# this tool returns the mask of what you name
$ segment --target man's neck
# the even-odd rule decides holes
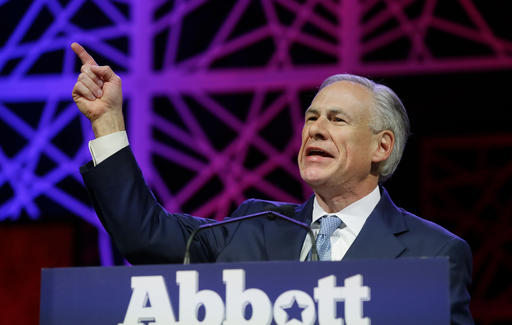
[[[352,188],[341,188],[336,191],[330,190],[332,191],[318,189],[314,189],[314,192],[317,198],[318,202],[322,209],[328,213],[335,213],[366,196],[370,193],[378,186],[378,182],[370,182],[366,184],[359,184],[360,186]]]

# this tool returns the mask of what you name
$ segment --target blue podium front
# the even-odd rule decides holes
[[[253,324],[345,324],[349,325],[366,324],[430,324],[449,324],[450,318],[449,285],[449,264],[447,258],[418,258],[391,260],[354,260],[338,262],[268,262],[200,264],[184,265],[156,265],[113,267],[94,267],[43,269],[41,288],[40,325],[78,324],[166,325],[217,324],[230,325]]]

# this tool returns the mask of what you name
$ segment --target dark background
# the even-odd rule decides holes
[[[40,267],[108,265],[124,263],[95,219],[77,171],[79,166],[88,160],[87,141],[92,137],[87,124],[77,113],[55,134],[38,145],[36,140],[53,125],[43,125],[44,113],[53,108],[55,120],[72,108],[70,91],[80,66],[76,58],[65,64],[70,42],[79,41],[92,52],[101,64],[109,64],[123,77],[129,140],[136,142],[144,131],[129,129],[146,110],[151,119],[161,117],[193,135],[172,97],[180,97],[219,153],[241,134],[206,113],[198,95],[184,83],[176,84],[170,76],[168,90],[160,84],[162,72],[185,72],[197,88],[222,105],[241,120],[248,123],[249,105],[263,84],[267,104],[287,92],[299,103],[298,107],[289,102],[273,121],[259,125],[259,133],[281,153],[293,139],[294,125],[286,113],[307,108],[326,73],[351,72],[364,74],[395,89],[408,110],[412,131],[402,162],[392,179],[385,184],[396,204],[427,219],[437,222],[468,241],[474,253],[474,281],[472,289],[472,311],[478,324],[511,324],[512,285],[510,280],[512,167],[512,146],[510,88],[512,46],[507,1],[448,1],[437,1],[432,15],[474,31],[473,37],[456,36],[433,26],[421,38],[431,57],[416,54],[410,38],[403,36],[378,49],[360,56],[357,67],[346,64],[341,54],[312,49],[297,40],[288,47],[289,61],[273,63],[271,59],[276,47],[272,37],[266,37],[229,55],[213,57],[202,63],[193,58],[204,52],[238,2],[234,1],[209,1],[192,6],[182,20],[168,28],[147,28],[148,65],[142,73],[151,86],[148,107],[133,107],[139,93],[136,80],[138,61],[122,61],[122,54],[136,58],[134,44],[140,40],[135,10],[151,6],[145,2],[99,1],[0,1],[0,20],[4,22],[0,42],[0,228],[1,283],[0,304],[4,311],[1,323],[33,324],[38,318]],[[148,181],[166,207],[207,217],[219,218],[237,206],[241,198],[231,198],[214,209],[202,208],[229,188],[216,177],[211,178],[189,199],[177,203],[166,197],[164,187],[176,197],[197,173],[167,159],[158,149],[152,149],[146,171],[153,171]],[[310,8],[311,1],[269,1],[274,7],[283,31],[298,30],[335,45],[340,42],[337,32],[324,33],[312,24],[298,28],[294,24],[301,9],[306,18],[310,10],[335,26],[342,21],[343,11],[338,16],[319,3]],[[430,1],[351,1],[354,5],[368,8],[360,21],[362,28],[353,33],[363,33],[365,22],[397,5],[414,27],[418,25],[420,15]],[[299,80],[291,78],[269,86],[266,78],[254,79],[254,89],[239,87],[221,79],[217,90],[200,78],[211,75],[227,76],[226,71],[246,79],[270,68],[269,79],[283,72],[301,72]],[[269,181],[299,203],[310,194],[295,176],[278,167],[261,176],[260,182]],[[249,1],[232,32],[231,40],[266,23],[261,1]],[[150,126],[150,139],[189,155],[206,164],[209,157]],[[11,204],[24,198],[23,188],[30,192],[41,178],[59,169],[68,173],[38,195],[25,196],[30,203],[14,210]],[[393,29],[407,29],[394,15],[360,38],[360,46]],[[178,2],[162,1],[151,9],[150,17],[157,26],[179,8]],[[264,191],[256,183],[239,189],[241,196],[283,200],[277,191]],[[74,6],[78,6],[58,33],[46,43],[40,42],[58,19]],[[270,157],[251,149],[241,166],[254,170]],[[71,161],[66,163],[46,153],[38,155],[46,141],[58,147]],[[26,136],[13,115],[39,131],[32,136]],[[42,50],[25,70],[20,68],[35,47]],[[29,27],[21,38],[16,31],[32,10]],[[99,28],[116,27],[122,32],[101,38]],[[178,48],[172,64],[164,61],[168,48]],[[173,45],[168,34],[180,25],[179,41]],[[113,6],[126,21],[105,15],[111,8],[105,4]],[[118,51],[115,55],[98,45],[103,43]],[[143,161],[144,148],[139,148],[135,155]],[[486,24],[475,24],[477,14]],[[336,7],[343,2],[325,1]],[[295,152],[288,155],[293,162]]]

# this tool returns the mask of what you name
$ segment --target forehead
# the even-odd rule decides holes
[[[326,86],[317,93],[306,113],[311,109],[320,112],[325,112],[329,110],[335,110],[343,112],[352,116],[362,116],[370,114],[370,109],[374,102],[374,97],[372,91],[361,84],[349,81],[338,81]]]

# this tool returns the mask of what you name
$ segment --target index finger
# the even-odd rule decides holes
[[[83,65],[84,64],[97,65],[96,61],[93,58],[81,45],[75,42],[71,44],[71,47],[74,52],[80,59]]]

